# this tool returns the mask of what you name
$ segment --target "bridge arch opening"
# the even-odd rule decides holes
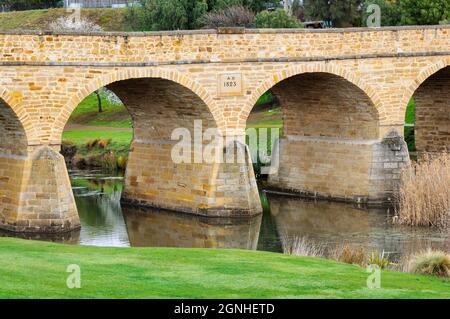
[[[405,119],[405,139],[411,152],[420,154],[424,153],[445,152],[450,152],[450,66],[446,66],[437,71],[424,80],[415,90],[407,107]]]
[[[297,193],[309,196],[331,198],[348,201],[370,201],[377,202],[386,197],[386,192],[392,190],[391,184],[388,188],[386,178],[390,173],[381,162],[382,153],[389,153],[394,161],[395,154],[379,136],[379,118],[377,110],[373,102],[363,90],[343,77],[330,73],[317,72],[299,74],[288,78],[276,84],[269,90],[274,99],[275,110],[279,110],[281,116],[278,120],[282,125],[282,134],[272,151],[272,167],[276,161],[277,169],[268,175],[268,188]],[[264,127],[256,123],[248,122],[249,127]],[[249,116],[249,121],[255,118],[255,111]],[[260,106],[256,105],[253,109],[257,111]]]
[[[239,166],[205,162],[203,155],[206,147],[211,141],[207,136],[207,131],[218,131],[218,125],[209,104],[190,88],[168,79],[157,77],[132,78],[106,83],[107,89],[114,93],[123,104],[130,117],[131,140],[125,174],[125,185],[122,195],[122,202],[129,204],[154,207],[208,216],[218,216],[251,215],[259,213],[259,202],[249,202],[249,198],[245,192],[245,185],[231,185],[232,181],[239,183]],[[229,188],[224,188],[226,178]],[[239,193],[239,186],[244,190]],[[173,158],[179,155],[183,158]]]

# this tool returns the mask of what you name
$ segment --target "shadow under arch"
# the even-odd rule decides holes
[[[382,100],[374,89],[359,77],[358,77],[350,71],[337,65],[331,65],[328,63],[311,63],[305,64],[295,65],[279,71],[260,84],[253,92],[249,98],[247,104],[248,107],[241,111],[241,115],[244,114],[247,118],[259,98],[266,92],[278,84],[293,77],[304,74],[324,73],[334,75],[343,78],[358,88],[365,93],[373,104],[378,114],[378,109],[382,107]]]
[[[23,182],[25,173],[28,154],[28,144],[27,135],[21,121],[14,110],[7,101],[12,101],[11,97],[6,100],[2,98],[8,95],[2,94],[0,101],[0,200],[0,228],[8,230],[13,230],[17,219],[19,208],[21,204],[21,189]]]
[[[450,152],[450,60],[446,61],[441,61],[424,69],[409,87],[402,105],[402,115],[405,119],[406,108],[410,101],[413,102],[410,106],[414,106],[414,127],[407,127],[407,138],[410,143],[414,136],[414,145],[418,155],[423,155],[424,152]],[[412,112],[411,108],[408,112]]]
[[[400,111],[401,114],[405,114],[407,105],[410,100],[413,96],[417,89],[429,78],[436,73],[445,68],[450,66],[450,57],[446,60],[441,60],[438,62],[428,66],[422,69],[417,76],[409,85],[405,87],[405,90],[401,102],[400,100],[400,105],[402,108]]]

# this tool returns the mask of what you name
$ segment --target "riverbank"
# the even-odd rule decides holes
[[[359,267],[322,259],[286,256],[281,254],[240,250],[153,248],[105,248],[58,244],[7,238],[0,238],[0,275],[1,281],[0,298],[450,298],[450,281],[432,277],[387,271],[382,271],[381,289],[368,289],[366,285],[368,274],[365,269]],[[68,289],[66,285],[67,273],[67,266],[72,264],[80,265],[81,274],[81,289]]]

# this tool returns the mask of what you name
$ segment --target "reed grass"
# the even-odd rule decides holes
[[[401,172],[399,189],[396,195],[396,215],[393,220],[399,224],[414,226],[430,226],[434,227],[445,228],[450,225],[450,154],[444,153],[433,156],[425,154],[421,160],[404,167]]]
[[[297,256],[312,257],[324,257],[325,253],[324,247],[321,245],[313,242],[306,237],[295,236],[291,237],[284,233],[281,237],[282,247],[284,254]]]

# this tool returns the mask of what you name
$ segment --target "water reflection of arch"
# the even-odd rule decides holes
[[[256,250],[258,242],[260,228],[262,216],[258,216],[253,218],[232,219],[226,218],[211,218],[184,214],[161,210],[123,205],[122,209],[131,246],[172,247],[220,248],[230,248]]]
[[[386,214],[374,214],[365,209],[345,203],[307,200],[299,198],[284,196],[269,196],[269,200],[272,218],[274,219],[280,238],[281,244],[289,246],[289,242],[295,238],[307,238],[308,242],[314,243],[323,246],[328,253],[335,248],[345,244],[367,247],[372,246],[372,241],[371,234],[374,224],[382,224],[386,218]]]

